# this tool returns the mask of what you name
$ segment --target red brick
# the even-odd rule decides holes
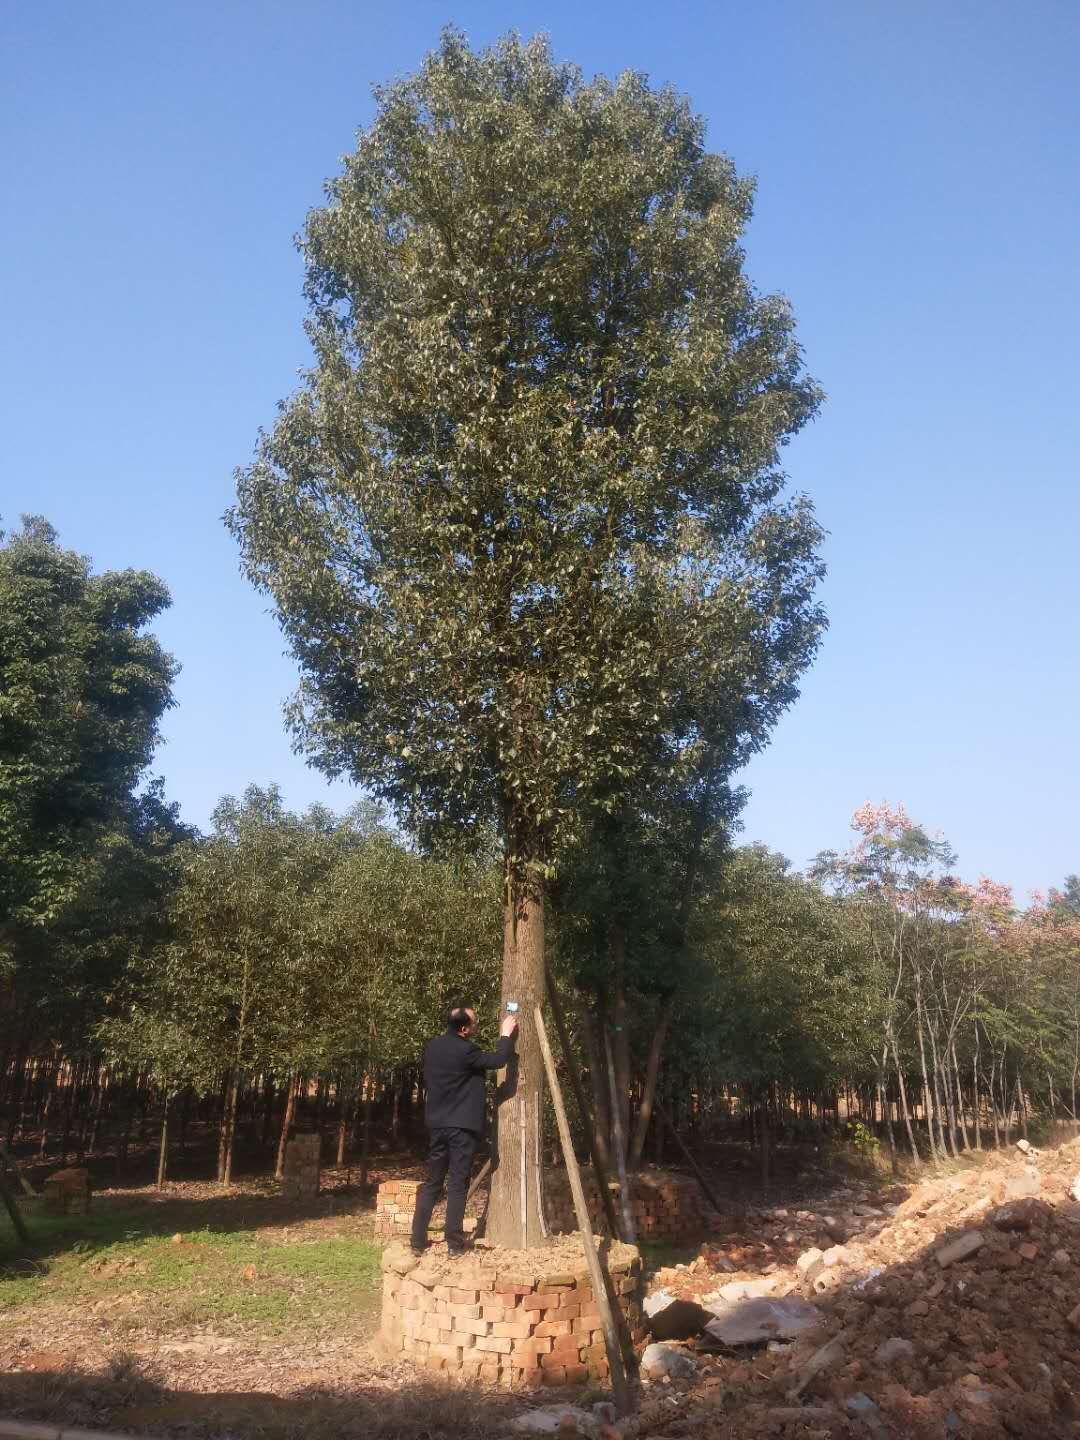
[[[507,1309],[517,1308],[519,1304],[520,1295],[519,1291],[514,1289],[501,1288],[495,1292],[497,1302],[500,1303]]]
[[[565,1369],[565,1375],[566,1383],[571,1384],[581,1383],[585,1381],[589,1378],[589,1372],[585,1365],[578,1363],[568,1363]]]
[[[511,1354],[514,1342],[507,1338],[490,1336],[476,1338],[473,1348],[482,1351],[505,1354]]]
[[[430,1345],[428,1352],[430,1356],[443,1359],[456,1365],[460,1362],[461,1354],[461,1347],[450,1344],[439,1343]]]
[[[559,1294],[555,1292],[539,1292],[524,1295],[521,1302],[522,1308],[528,1310],[542,1310],[557,1307],[559,1303]]]
[[[497,1337],[508,1338],[515,1340],[525,1340],[533,1333],[532,1328],[527,1321],[495,1321],[490,1332]]]
[[[479,1292],[474,1289],[462,1289],[455,1287],[450,1287],[449,1299],[452,1304],[459,1305],[477,1305]]]
[[[491,1332],[492,1322],[465,1316],[454,1316],[452,1322],[455,1333],[478,1336],[486,1336]]]
[[[553,1341],[550,1337],[535,1337],[527,1340],[514,1342],[512,1352],[515,1358],[519,1357],[549,1353],[552,1349]]]
[[[561,1336],[554,1339],[552,1353],[556,1355],[571,1356],[578,1359],[582,1346],[578,1337],[568,1336]]]
[[[544,1320],[535,1326],[533,1332],[538,1337],[561,1336],[569,1336],[572,1332],[572,1322],[568,1320]]]
[[[565,1319],[570,1319],[579,1317],[581,1313],[581,1306],[576,1300],[569,1303],[564,1303],[559,1306],[557,1313],[557,1318]]]

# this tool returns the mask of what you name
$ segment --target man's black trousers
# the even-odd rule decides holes
[[[451,1127],[442,1127],[431,1130],[426,1179],[418,1190],[413,1220],[411,1241],[414,1248],[422,1249],[426,1243],[431,1215],[441,1195],[445,1180],[447,1189],[445,1236],[448,1248],[452,1251],[464,1248],[465,1238],[463,1227],[465,1204],[472,1163],[479,1141],[478,1133],[470,1130]]]

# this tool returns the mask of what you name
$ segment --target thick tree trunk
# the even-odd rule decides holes
[[[543,882],[539,871],[527,861],[540,858],[518,847],[515,863],[507,862],[501,1014],[509,1001],[517,1001],[520,1022],[515,1051],[498,1084],[496,1146],[486,1233],[493,1244],[512,1249],[539,1248],[544,1242],[537,1203],[538,1187],[532,1172],[535,1162],[543,1062],[532,1016],[537,1006],[543,1005],[545,985],[545,923]]]

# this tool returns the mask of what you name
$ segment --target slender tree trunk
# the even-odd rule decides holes
[[[375,1087],[375,1075],[365,1074],[363,1082],[363,1120],[359,1183],[362,1188],[368,1185],[370,1157],[372,1106]]]
[[[611,1094],[614,1129],[612,1139],[619,1179],[622,1226],[622,1239],[629,1244],[635,1244],[635,1231],[626,1161],[625,1138],[623,1127],[623,1108],[617,1090],[616,1066],[614,1058],[614,1049],[609,1036],[605,1031],[605,1046],[608,1078]]]
[[[674,1004],[673,996],[664,997],[650,1042],[643,1091],[633,1139],[628,1160],[628,1167],[632,1172],[640,1166],[650,1121],[652,1117],[658,1081],[660,1060],[670,1022]]]
[[[345,1086],[344,1077],[339,1077],[337,1086],[338,1096],[338,1113],[337,1134],[336,1167],[341,1167],[345,1165],[349,1122],[351,1107],[353,1100],[351,1086]],[[395,1102],[397,1092],[395,1087]]]
[[[159,1191],[164,1188],[167,1174],[169,1139],[170,1109],[171,1098],[167,1087],[164,1093],[164,1099],[160,1140],[156,1187]]]
[[[237,1070],[231,1070],[219,1138],[219,1179],[221,1184],[228,1185],[232,1184],[232,1177],[237,1109],[242,1079]]]
[[[279,1138],[275,1170],[275,1178],[280,1180],[284,1174],[285,1151],[290,1131],[294,1121],[297,1091],[299,1087],[300,1077],[298,1073],[290,1076],[286,1091],[286,1099]]]
[[[888,1038],[891,1043],[897,1076],[901,1114],[908,1138],[914,1164],[919,1168],[922,1164],[922,1159],[918,1149],[913,1127],[910,1109],[907,1097],[906,1085],[895,1036],[890,1030]]]
[[[510,825],[511,845],[506,867],[501,1013],[505,1013],[507,1002],[517,1001],[520,1022],[515,1051],[497,1088],[497,1149],[493,1168],[487,1226],[490,1242],[511,1249],[530,1249],[544,1243],[536,1199],[538,1188],[529,1172],[535,1161],[527,1151],[529,1124],[534,1122],[539,1101],[543,1063],[532,1017],[536,1007],[544,1004],[545,976],[545,923],[543,882],[537,864],[542,858],[519,831]]]
[[[962,1144],[964,1152],[970,1152],[972,1147],[969,1137],[964,1111],[964,1098],[954,1037],[950,1045],[950,1052],[955,1093],[957,1098],[959,1129],[962,1140]]]
[[[923,1008],[921,990],[921,980],[916,969],[916,1012],[917,1030],[928,1142],[931,1161],[936,1162],[938,1158],[937,1146],[934,1131],[934,1116],[927,1065],[923,1019]]]
[[[602,997],[597,996],[595,1012],[589,1009],[587,1001],[583,996],[580,1003],[580,1010],[582,1021],[582,1033],[588,1065],[590,1086],[593,1094],[595,1123],[595,1138],[602,1164],[610,1171],[612,1158],[610,1140],[612,1132],[612,1118],[606,1074],[606,1064],[602,1057],[600,1036],[605,1026],[605,1009]]]
[[[899,1163],[892,1119],[886,1091],[886,1070],[888,1058],[887,1048],[883,1050],[877,1077],[877,1091],[883,1119],[885,1125],[890,1155],[891,1168],[894,1176],[897,1172]]]

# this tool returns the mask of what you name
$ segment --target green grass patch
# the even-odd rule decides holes
[[[12,1248],[0,1248],[0,1315],[32,1306],[76,1306],[100,1312],[121,1328],[160,1332],[208,1324],[263,1333],[314,1328],[333,1318],[344,1324],[371,1311],[378,1288],[380,1247],[364,1239],[346,1237],[284,1243],[263,1238],[261,1232],[243,1229],[182,1232],[179,1242],[161,1232],[161,1214],[133,1211],[102,1212],[96,1215],[56,1219],[34,1215],[29,1220],[33,1244],[29,1255],[17,1256]]]

